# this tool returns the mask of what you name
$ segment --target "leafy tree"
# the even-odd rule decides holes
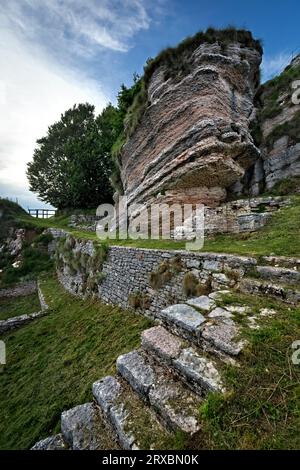
[[[110,180],[117,182],[114,186],[121,186],[118,163],[111,158],[113,145],[124,144],[124,119],[135,98],[142,88],[142,81],[138,75],[134,74],[132,87],[127,88],[123,83],[117,97],[117,107],[110,104],[95,119],[94,106],[87,103],[75,106],[64,113],[59,121],[49,127],[47,135],[37,141],[37,147],[34,152],[33,161],[28,164],[27,174],[30,185],[30,190],[37,193],[40,199],[51,204],[58,209],[79,207],[84,208],[95,207],[103,202],[111,202],[113,192]]]
[[[47,135],[37,141],[37,146],[34,152],[33,161],[28,164],[27,174],[30,185],[30,190],[37,193],[40,199],[51,204],[59,209],[76,207],[85,208],[95,207],[103,202],[110,202],[112,197],[112,190],[109,180],[111,169],[110,149],[115,137],[114,132],[115,120],[117,123],[117,117],[113,106],[109,105],[98,118],[95,118],[94,106],[86,103],[73,106],[63,114],[60,120],[49,127]]]

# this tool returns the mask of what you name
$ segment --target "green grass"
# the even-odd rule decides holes
[[[115,372],[115,362],[118,355],[129,351],[140,345],[140,332],[151,325],[149,320],[139,315],[103,304],[95,300],[79,300],[66,293],[55,278],[48,276],[42,281],[42,290],[52,311],[46,316],[20,329],[1,338],[6,343],[7,355],[7,363],[4,372],[0,373],[1,406],[0,411],[0,449],[27,449],[38,440],[58,431],[61,411],[92,399],[91,388],[92,383],[104,376]]]
[[[211,239],[207,239],[205,245],[204,250],[216,252],[223,252],[258,256],[263,255],[300,256],[300,198],[296,196],[292,198],[293,202],[290,207],[283,208],[273,215],[271,219],[264,228],[256,232],[244,234],[231,235],[233,234],[218,235]]]
[[[22,250],[22,255],[20,267],[16,268],[9,264],[5,266],[1,275],[0,281],[0,285],[5,287],[24,280],[34,279],[42,272],[51,270],[53,266],[53,262],[47,253],[37,247],[31,246],[25,246]]]
[[[221,234],[210,237],[206,237],[203,251],[214,252],[221,252],[244,255],[259,256],[265,255],[300,256],[300,196],[291,196],[291,205],[281,209],[274,213],[271,219],[264,228],[255,232],[236,234]],[[185,242],[181,241],[167,240],[125,240],[115,241],[111,240],[109,244],[145,248],[168,249],[172,250],[185,249]]]
[[[261,89],[263,102],[263,107],[261,113],[261,119],[263,120],[272,118],[281,113],[282,110],[282,106],[280,106],[279,98],[283,93],[288,93],[286,100],[287,102],[291,102],[291,96],[293,92],[291,85],[293,81],[299,79],[300,73],[300,66],[293,66],[295,67],[288,66],[281,74],[262,85]]]
[[[225,299],[225,303],[235,303],[251,305],[255,314],[262,307],[273,308],[277,311],[276,316],[268,318],[264,317],[261,321],[262,326],[260,330],[243,329],[243,333],[249,344],[239,360],[241,367],[226,366],[225,377],[228,392],[224,396],[217,394],[210,394],[199,411],[202,418],[202,431],[186,443],[188,449],[299,449],[300,445],[299,427],[300,423],[300,365],[292,364],[292,355],[294,351],[291,346],[294,341],[300,339],[300,309],[287,306],[272,300],[241,295],[236,295],[229,299]]]
[[[284,136],[289,136],[289,145],[295,144],[300,142],[300,111],[297,111],[289,121],[286,121],[282,124],[276,126],[272,130],[267,136],[265,140],[265,143],[269,151],[273,148],[275,142],[279,139]]]
[[[15,298],[4,298],[0,299],[0,320],[5,320],[13,317],[31,313],[37,312],[41,310],[41,308],[38,296],[36,293],[32,294]]]
[[[257,256],[265,255],[300,256],[300,196],[290,196],[291,202],[290,206],[282,208],[275,213],[265,227],[260,230],[251,233],[231,234],[220,234],[210,237],[206,237],[204,246],[202,251],[215,252],[223,252],[235,254]],[[110,245],[134,247],[139,248],[170,250],[185,250],[185,241],[163,240],[147,240],[143,239],[131,240],[120,240],[107,240]],[[73,234],[75,237],[84,239],[99,240],[96,233],[79,230],[74,230],[67,226],[68,220],[65,216],[42,220],[38,219],[34,219],[30,222],[40,227],[56,227],[64,229]]]

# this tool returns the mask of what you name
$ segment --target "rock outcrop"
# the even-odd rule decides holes
[[[291,62],[280,75],[270,80],[261,86],[257,94],[257,100],[260,104],[259,119],[256,126],[256,135],[261,152],[261,156],[252,167],[248,169],[242,179],[230,189],[236,196],[245,195],[256,196],[262,192],[271,190],[284,180],[289,180],[300,176],[300,106],[299,102],[300,94],[300,53]],[[290,187],[290,193],[294,188]]]
[[[300,104],[291,98],[296,89],[291,85],[298,80],[298,84],[297,88],[300,89],[300,55],[298,55],[284,71],[280,76],[269,82],[265,85],[262,97],[264,103],[263,112],[263,117],[267,106],[270,106],[270,97],[275,97],[272,104],[273,106],[266,118],[262,118],[262,131],[263,141],[261,146],[264,172],[265,184],[266,190],[270,189],[277,183],[284,179],[291,177],[300,176]]]
[[[239,38],[236,31],[231,31],[224,42],[210,39],[195,46],[194,50],[189,49],[178,58],[181,64],[181,71],[173,70],[162,60],[153,71],[146,88],[148,104],[139,122],[121,151],[121,176],[125,194],[128,198],[129,206],[135,203],[162,203],[170,201],[174,203],[202,203],[214,208],[226,199],[226,189],[241,178],[245,172],[260,157],[260,152],[254,143],[249,128],[256,115],[256,111],[253,100],[259,81],[259,67],[261,60],[261,49],[257,41],[253,40],[251,34],[246,32],[247,42]]]
[[[214,209],[234,198],[245,195],[252,197],[272,189],[275,185],[283,180],[300,175],[300,105],[295,82],[300,80],[300,55],[294,58],[289,66],[278,76],[259,87],[259,69],[262,52],[259,42],[254,40],[249,32],[245,32],[244,41],[241,31],[228,30],[224,36],[224,31],[213,31],[214,36],[206,36],[207,32],[202,34],[201,41],[190,39],[175,48],[164,52],[150,64],[150,72],[145,69],[143,106],[139,115],[138,107],[129,110],[129,122],[136,112],[134,125],[125,120],[126,141],[119,156],[122,183],[129,207],[129,219],[133,220],[140,213],[135,204],[203,204],[210,209]]]

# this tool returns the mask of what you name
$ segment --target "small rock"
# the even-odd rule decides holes
[[[155,380],[155,375],[153,370],[151,366],[147,364],[140,353],[136,350],[118,357],[117,362],[117,369],[120,374],[129,382],[133,389],[146,396],[148,394],[150,387],[154,384]]]
[[[250,308],[247,306],[230,305],[226,305],[226,309],[231,312],[233,313],[244,314],[250,311]]]
[[[157,410],[167,423],[171,429],[175,431],[180,430],[187,433],[192,434],[196,432],[200,429],[199,416],[199,410],[202,400],[197,396],[186,388],[179,381],[169,380],[159,384],[150,391],[149,397],[151,405]]]
[[[228,290],[220,290],[213,292],[208,295],[209,297],[210,298],[214,300],[221,300],[222,296],[223,295],[230,294],[230,291]]]
[[[208,317],[213,318],[231,318],[233,317],[232,313],[231,313],[224,309],[219,307],[217,307],[208,314]]]
[[[187,301],[187,304],[190,306],[198,308],[205,311],[209,311],[215,307],[216,306],[214,301],[210,298],[207,296],[204,295],[199,297],[193,298]]]
[[[260,328],[258,324],[257,323],[257,318],[254,316],[249,316],[251,317],[247,317],[248,325],[250,329],[258,329]]]
[[[182,341],[177,337],[168,332],[166,329],[160,326],[158,326],[145,330],[142,334],[142,346],[146,349],[154,352],[159,356],[168,361],[171,359],[178,357],[179,354],[182,348]]]
[[[112,444],[107,442],[107,431],[104,426],[99,412],[92,403],[85,403],[62,413],[61,418],[61,428],[63,437],[73,450],[103,450],[113,448]]]
[[[204,316],[190,306],[183,304],[176,304],[165,309],[160,312],[161,318],[169,323],[173,323],[179,327],[191,332],[195,332],[205,320]]]
[[[233,320],[229,319],[221,319],[218,321],[213,323],[209,323],[205,325],[202,331],[202,337],[224,352],[233,355],[238,355],[243,348],[245,342],[243,341],[235,340],[239,332],[238,327]]]
[[[187,380],[187,382],[192,382],[202,389],[213,391],[223,391],[223,388],[220,375],[214,363],[206,358],[201,356],[192,348],[187,348],[182,351],[178,359],[173,362],[174,366]]]
[[[274,309],[262,308],[259,312],[260,316],[264,316],[268,317],[276,314],[277,313]]]
[[[58,435],[51,436],[36,443],[31,449],[32,450],[66,450],[67,446],[63,438],[62,434],[56,434]]]
[[[93,395],[98,403],[101,407],[105,414],[110,410],[109,409],[116,401],[121,392],[121,386],[119,382],[112,376],[108,376],[94,383],[92,387]]]

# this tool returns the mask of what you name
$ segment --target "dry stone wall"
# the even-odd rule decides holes
[[[195,294],[203,292],[207,289],[222,289],[229,286],[233,287],[243,275],[257,264],[254,258],[229,255],[202,253],[195,253],[187,251],[174,251],[120,247],[115,246],[109,248],[106,260],[99,269],[102,276],[92,290],[88,289],[86,283],[86,272],[79,269],[75,272],[66,261],[59,266],[58,275],[61,282],[68,291],[76,295],[83,296],[92,294],[100,297],[103,301],[126,308],[132,306],[145,311],[150,315],[171,304],[188,298],[190,292]],[[95,256],[94,247],[91,241],[77,241],[73,249],[77,252],[88,253],[91,257]]]

